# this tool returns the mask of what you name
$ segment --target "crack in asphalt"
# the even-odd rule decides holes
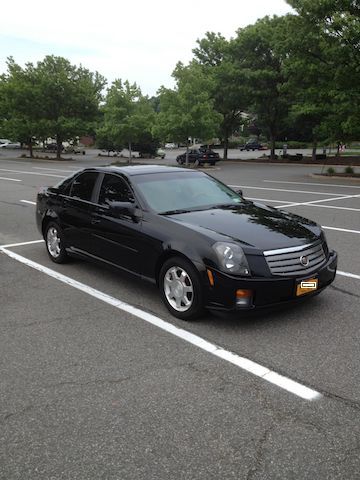
[[[331,288],[342,293],[347,294],[354,297],[359,298],[360,298],[360,295],[349,291],[335,286],[334,285],[330,285],[330,289]]]
[[[265,447],[270,437],[271,433],[277,425],[275,422],[265,429],[262,435],[258,441],[256,446],[254,456],[254,460],[253,464],[248,471],[246,476],[246,480],[252,480],[259,470],[261,466],[264,457],[265,451]]]
[[[64,386],[85,386],[92,385],[113,384],[118,384],[132,379],[132,377],[130,376],[126,376],[128,377],[124,377],[115,379],[98,379],[92,380],[85,382],[69,381],[65,381],[52,384],[47,384],[43,386],[46,388],[54,388]]]

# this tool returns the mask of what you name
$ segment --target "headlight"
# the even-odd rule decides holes
[[[234,243],[226,242],[216,242],[213,246],[218,258],[221,269],[226,272],[231,273],[242,275],[250,275],[250,271],[248,263],[245,255],[242,248],[238,245]]]

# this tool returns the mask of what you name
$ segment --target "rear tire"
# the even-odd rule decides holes
[[[46,227],[44,233],[44,237],[47,251],[49,256],[52,261],[59,264],[64,263],[68,261],[68,256],[66,252],[64,238],[63,233],[61,229],[57,223],[53,222],[49,222]]]
[[[163,302],[172,315],[183,320],[192,320],[200,317],[204,311],[202,287],[199,275],[194,266],[188,261],[180,257],[172,257],[165,262],[160,270],[159,279],[159,286]]]

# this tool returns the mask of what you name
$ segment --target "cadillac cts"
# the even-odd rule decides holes
[[[86,169],[76,173],[55,186],[41,189],[37,197],[36,217],[38,227],[43,236],[50,259],[57,263],[65,262],[69,256],[81,256],[116,267],[156,283],[166,306],[172,314],[184,320],[197,318],[205,308],[238,312],[292,302],[318,294],[335,279],[337,263],[337,253],[329,249],[320,226],[310,220],[264,205],[245,200],[242,195],[205,173],[177,167],[145,166],[103,167]]]

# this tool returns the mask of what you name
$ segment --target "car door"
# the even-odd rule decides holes
[[[94,207],[93,199],[95,194],[95,188],[99,179],[99,173],[95,171],[86,171],[75,177],[69,188],[68,194],[63,196],[60,218],[66,241],[69,247],[82,252],[89,252],[91,249],[90,231],[92,214]]]
[[[112,202],[128,202],[137,205],[133,192],[127,180],[119,174],[105,174],[102,181],[97,202],[97,207],[93,213],[91,222],[92,254],[98,258],[121,267],[126,270],[137,273],[141,272],[141,245],[142,213],[141,209],[137,207],[133,216],[125,212],[121,213],[111,208]]]

